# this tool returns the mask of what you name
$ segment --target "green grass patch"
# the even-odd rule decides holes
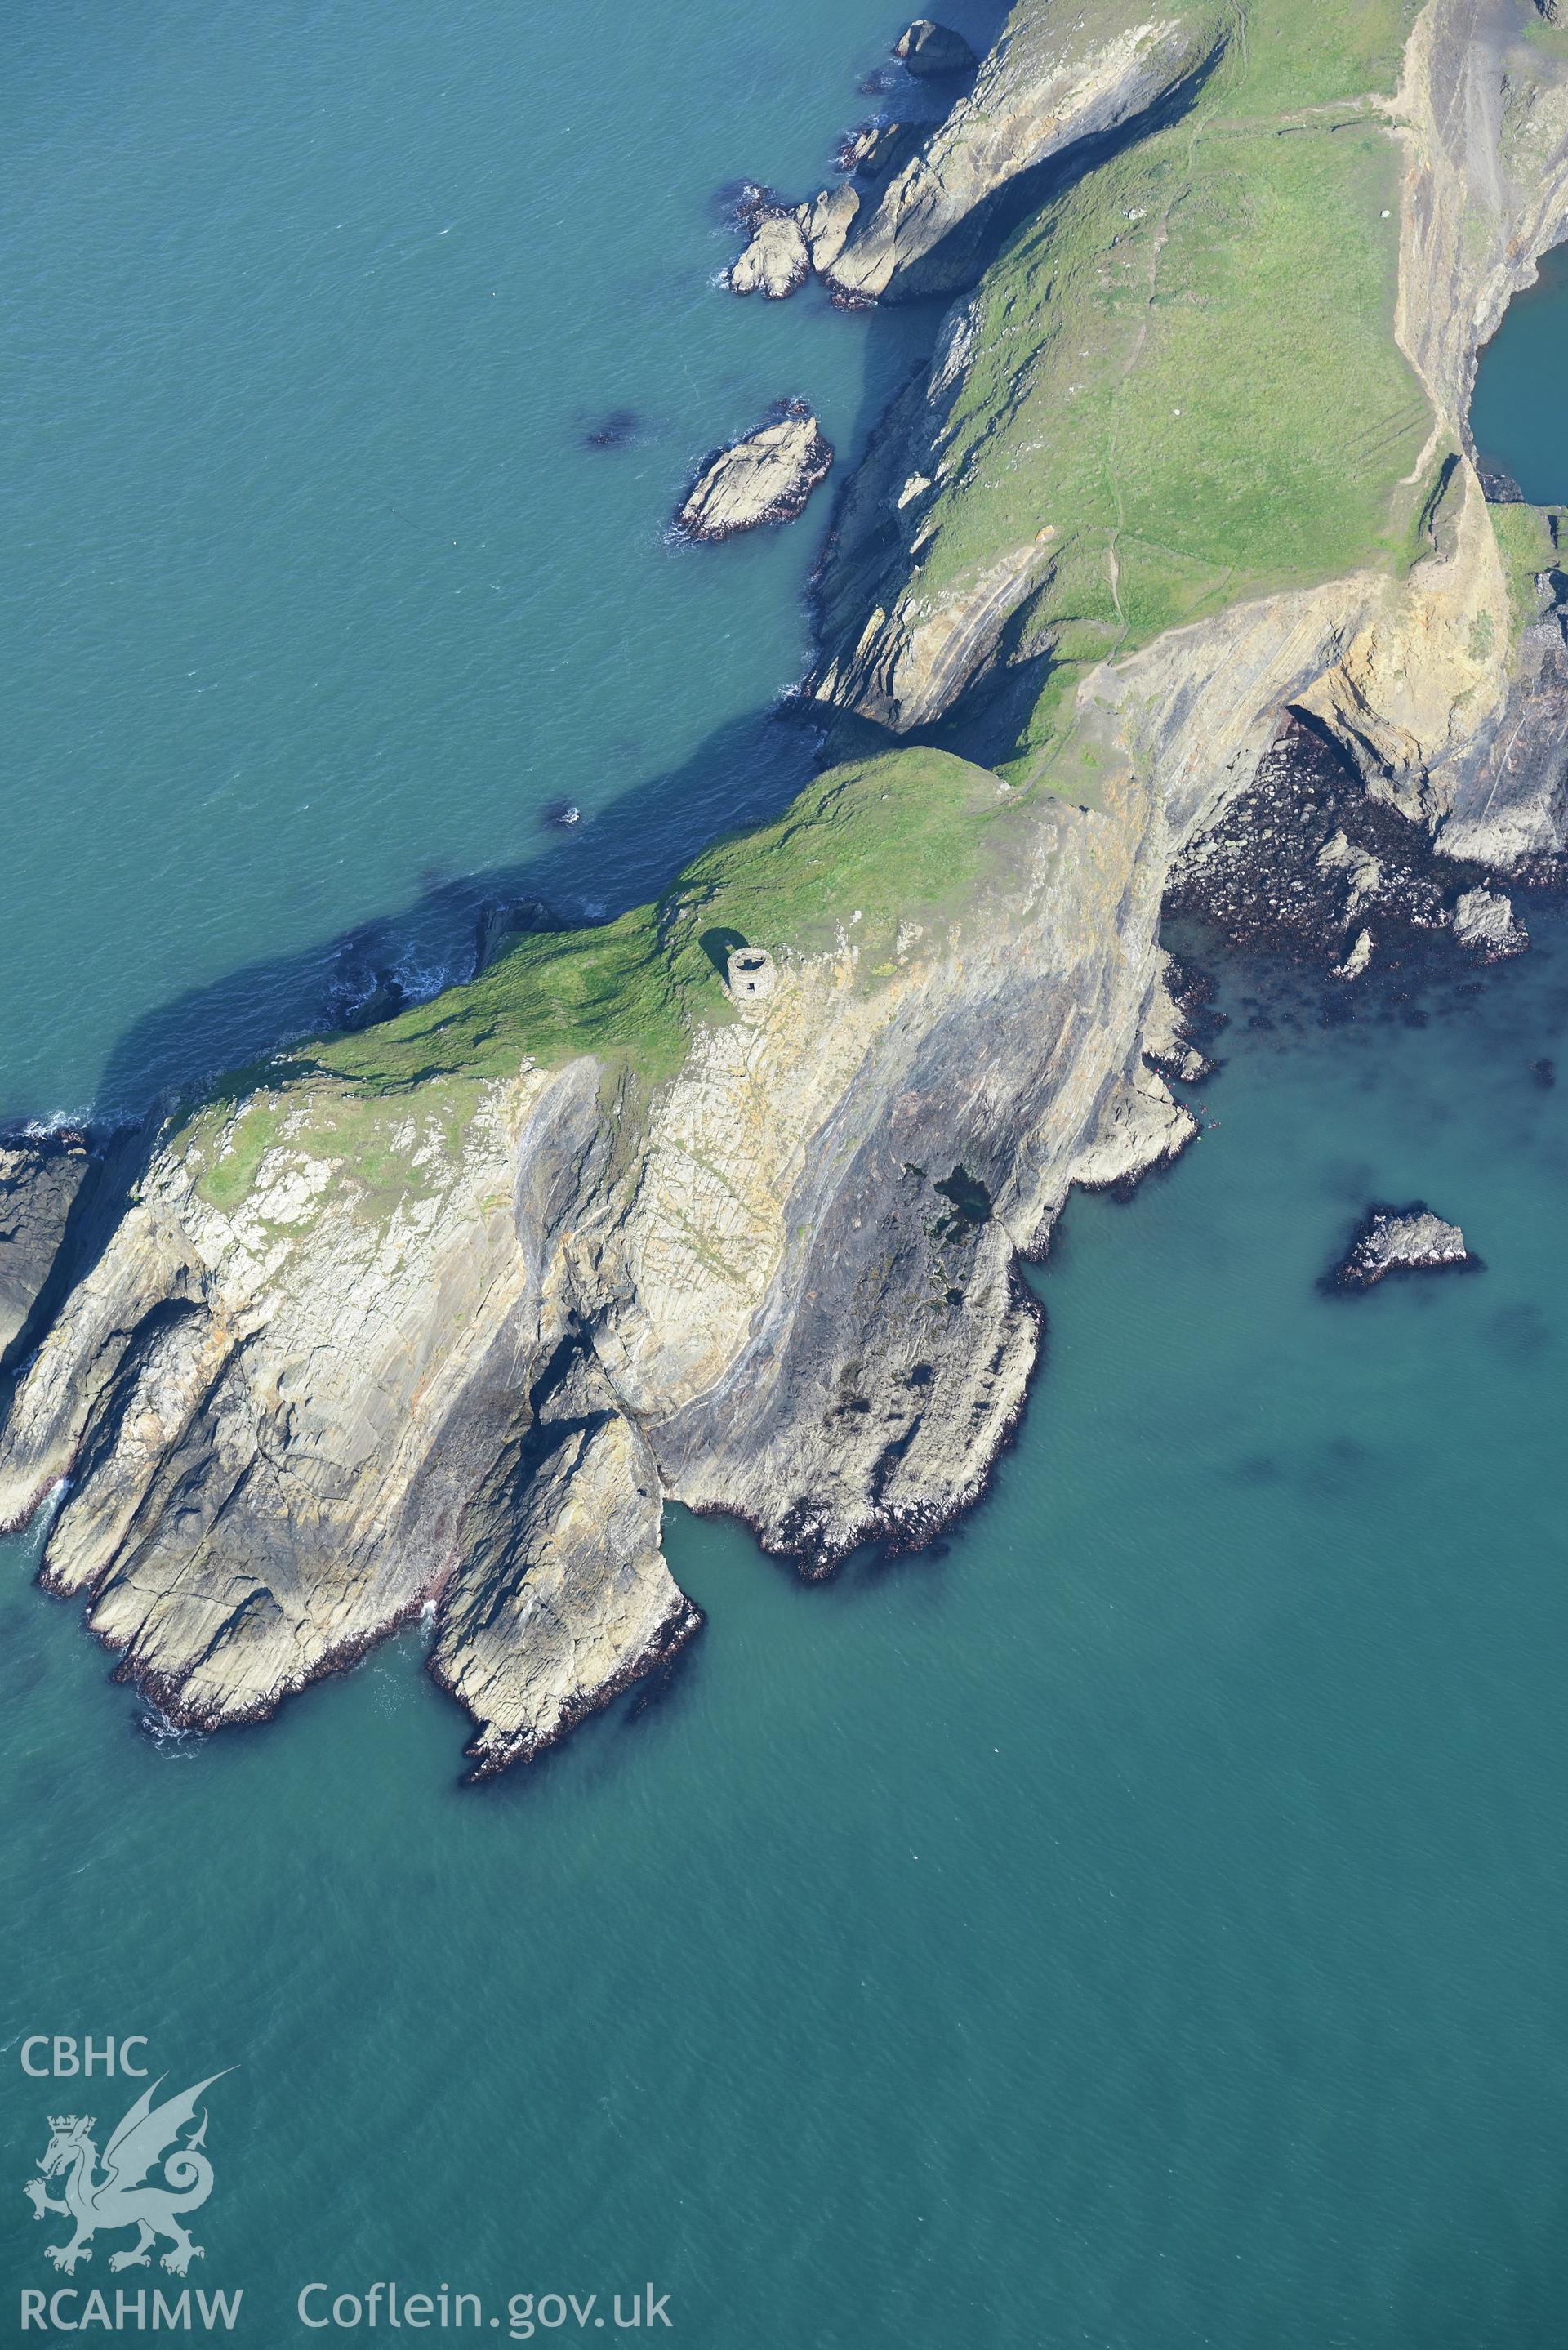
[[[1033,636],[1054,642],[1057,669],[1006,770],[1033,775],[1064,722],[1082,666],[1263,590],[1304,586],[1368,565],[1397,573],[1416,558],[1415,528],[1433,483],[1409,483],[1432,422],[1426,393],[1395,343],[1400,154],[1372,97],[1395,88],[1416,0],[1250,0],[1214,16],[1218,60],[1189,114],[1091,172],[1015,234],[981,286],[976,355],[951,411],[914,592],[939,596],[1052,525],[1058,562],[1029,619]],[[1108,621],[1113,634],[1096,656],[1084,627]]]
[[[478,1079],[516,1071],[525,1057],[551,1066],[588,1053],[650,1085],[669,1078],[682,1061],[694,1024],[733,1017],[722,976],[729,948],[744,941],[781,954],[820,951],[843,934],[857,947],[863,985],[888,975],[901,922],[930,924],[961,907],[988,868],[1000,870],[1017,826],[1018,802],[999,794],[995,775],[940,750],[913,746],[833,769],[812,785],[777,821],[724,840],[698,858],[660,901],[601,926],[525,937],[475,981],[376,1026],[302,1049],[301,1060],[378,1092],[401,1090],[457,1075]]]
[[[198,1191],[214,1206],[226,1214],[234,1214],[252,1191],[263,1158],[276,1141],[289,1105],[275,1094],[254,1100],[235,1121],[221,1155],[212,1156],[198,1181]],[[212,1109],[202,1121],[203,1138],[213,1147],[222,1129],[222,1109]]]
[[[1547,510],[1531,504],[1511,503],[1493,505],[1489,510],[1509,586],[1511,627],[1515,643],[1523,629],[1539,615],[1542,600],[1534,586],[1537,576],[1554,567],[1557,558]]]

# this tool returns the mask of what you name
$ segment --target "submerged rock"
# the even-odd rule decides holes
[[[755,219],[751,241],[729,270],[728,284],[733,293],[743,296],[760,291],[769,299],[785,298],[805,282],[811,267],[806,238],[794,211],[761,213]]]
[[[1476,1267],[1480,1262],[1468,1251],[1461,1228],[1438,1217],[1420,1201],[1401,1209],[1375,1205],[1354,1234],[1349,1250],[1329,1276],[1329,1286],[1350,1290],[1368,1290],[1390,1274]]]
[[[85,1137],[72,1129],[0,1139],[0,1361],[23,1331],[56,1260],[67,1220],[90,1163]]]
[[[973,71],[979,65],[977,55],[961,34],[930,19],[914,19],[895,45],[894,54],[904,62],[909,71],[919,78],[938,78]]]
[[[642,421],[637,411],[626,409],[613,411],[599,423],[587,431],[583,435],[584,446],[596,450],[613,450],[628,446],[636,436]]]
[[[763,525],[784,523],[797,517],[831,467],[834,452],[806,404],[796,401],[779,418],[705,458],[697,479],[675,516],[676,528],[699,542],[714,542]]]
[[[1490,962],[1501,960],[1526,950],[1529,942],[1528,932],[1516,917],[1509,896],[1478,887],[1460,895],[1453,910],[1453,930],[1458,941]]]

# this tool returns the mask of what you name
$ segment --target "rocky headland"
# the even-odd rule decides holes
[[[1172,1089],[1202,1067],[1159,925],[1173,889],[1262,922],[1272,893],[1352,988],[1405,924],[1473,959],[1512,941],[1513,897],[1564,847],[1568,671],[1551,516],[1484,494],[1465,424],[1476,351],[1560,227],[1568,198],[1568,64],[1526,0],[1244,0],[1143,16],[1119,0],[1023,0],[971,88],[882,181],[828,192],[812,263],[855,300],[956,292],[930,366],[899,400],[841,499],[816,587],[821,653],[805,691],[833,733],[836,760],[779,818],[700,857],[656,902],[594,928],[524,931],[468,987],[306,1047],[174,1111],[85,1211],[23,1212],[14,1229],[65,1232],[52,1274],[27,1243],[27,1347],[0,1432],[0,1523],[49,1509],[40,1571],[178,1721],[248,1721],[420,1613],[431,1621],[431,1669],[470,1713],[474,1772],[527,1757],[680,1646],[697,1620],[659,1545],[665,1499],[742,1517],[770,1551],[821,1574],[863,1542],[916,1545],[976,1498],[1019,1412],[1037,1355],[1042,1311],[1027,1281],[1074,1184],[1125,1185],[1192,1140],[1198,1121]]]

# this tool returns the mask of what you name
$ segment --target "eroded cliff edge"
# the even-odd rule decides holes
[[[1107,5],[1100,32],[1168,69],[1107,145],[1097,115],[1073,113],[1075,59],[1105,79],[1096,16],[1025,0],[985,69],[1086,134],[1053,149],[1051,185],[949,318],[930,377],[907,395],[843,504],[825,571],[819,699],[876,732],[774,824],[711,849],[656,904],[595,930],[527,936],[471,985],[359,1034],[299,1050],[166,1124],[119,1213],[88,1215],[36,1320],[0,1440],[0,1523],[50,1508],[42,1572],[179,1720],[250,1720],[421,1610],[432,1618],[431,1669],[473,1716],[476,1770],[532,1754],[682,1642],[698,1621],[659,1548],[664,1499],[742,1514],[766,1544],[815,1573],[868,1537],[916,1544],[975,1497],[1021,1407],[1039,1335],[1019,1260],[1042,1252],[1072,1183],[1120,1181],[1181,1148],[1195,1128],[1161,1076],[1176,1030],[1157,932],[1169,879],[1245,798],[1288,711],[1301,712],[1421,844],[1448,834],[1489,873],[1562,848],[1563,656],[1545,519],[1483,499],[1463,424],[1475,350],[1559,224],[1568,192],[1568,67],[1513,6],[1365,5],[1173,10],[1153,28]],[[955,109],[949,142],[974,141],[974,172],[943,165],[951,203],[988,199],[992,133]],[[766,955],[752,993],[726,978],[741,944]]]

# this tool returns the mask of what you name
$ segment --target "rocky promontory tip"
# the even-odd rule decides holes
[[[1353,1292],[1368,1290],[1392,1274],[1479,1268],[1480,1261],[1468,1250],[1461,1228],[1437,1216],[1421,1201],[1402,1209],[1374,1205],[1357,1228],[1346,1253],[1327,1277],[1327,1287]]]
[[[795,210],[764,209],[753,214],[751,240],[729,270],[728,284],[733,293],[743,296],[761,291],[769,299],[784,299],[805,284],[810,273],[811,262],[806,237]]]
[[[940,78],[976,70],[979,60],[967,40],[957,32],[930,19],[919,18],[912,21],[895,45],[894,55],[903,62],[910,74],[919,78]]]
[[[788,522],[798,516],[831,467],[835,453],[806,403],[794,400],[776,418],[728,446],[710,453],[676,515],[675,528],[684,536],[704,543],[717,542],[751,528]]]

